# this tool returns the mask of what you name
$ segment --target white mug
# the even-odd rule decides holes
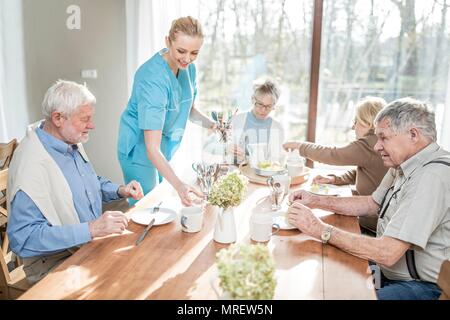
[[[258,213],[260,214],[255,214],[251,216],[250,223],[250,238],[255,241],[260,242],[265,242],[269,241],[271,236],[277,233],[281,229],[278,225],[273,223],[271,214]],[[276,231],[272,233],[272,228],[276,228]]]
[[[202,206],[193,206],[189,207],[183,207],[181,210],[181,219],[182,231],[186,232],[191,233],[199,232],[202,228],[203,222],[203,210]]]

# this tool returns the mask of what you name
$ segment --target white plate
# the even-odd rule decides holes
[[[253,169],[255,173],[256,174],[261,176],[268,177],[279,174],[282,174],[287,172],[286,169],[283,168],[279,170],[264,170],[266,169],[253,168]]]
[[[319,184],[314,187],[310,185],[303,188],[307,191],[317,195],[318,195],[339,196],[342,192],[342,188],[339,187],[334,185],[328,184]]]
[[[287,219],[288,213],[285,211],[276,211],[272,216],[273,223],[277,224],[282,230],[289,230],[298,229],[295,227],[288,223]]]
[[[136,223],[144,225],[148,225],[153,217],[155,221],[154,225],[161,225],[166,224],[171,222],[175,219],[177,215],[175,211],[171,209],[167,208],[161,207],[157,213],[152,213],[153,208],[137,209],[131,213],[131,220]]]

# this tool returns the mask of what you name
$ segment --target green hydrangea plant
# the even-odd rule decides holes
[[[239,205],[245,196],[247,191],[248,179],[244,176],[236,172],[233,172],[219,178],[214,184],[208,198],[209,203],[218,207],[222,208],[227,209],[231,207],[235,207]]]
[[[230,295],[231,299],[258,300],[264,300],[273,299],[276,284],[275,273],[275,263],[267,247],[261,244],[252,245],[250,244],[234,244],[229,247],[221,250],[216,254],[219,279],[221,288]]]

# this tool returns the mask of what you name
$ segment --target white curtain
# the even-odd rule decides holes
[[[127,54],[128,84],[130,94],[134,75],[138,67],[152,56],[156,52],[165,47],[165,36],[167,36],[172,21],[182,15],[182,0],[126,0],[127,32]]]
[[[5,111],[5,99],[4,95],[5,89],[5,82],[4,57],[4,42],[3,38],[4,28],[4,0],[1,0],[0,3],[0,142],[7,142],[7,131]]]
[[[443,119],[442,126],[442,130],[440,140],[440,145],[445,149],[450,152],[450,68],[449,66],[449,71],[447,87],[446,102],[445,102]]]
[[[23,138],[27,124],[29,123],[26,98],[26,88],[25,65],[23,35],[23,30],[22,1],[0,0],[0,142],[7,142],[14,138],[19,140]]]

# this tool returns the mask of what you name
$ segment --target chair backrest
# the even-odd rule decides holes
[[[17,141],[18,140],[14,139],[7,143],[0,143],[0,170],[2,170],[8,167],[12,158],[14,151],[17,146]]]
[[[0,171],[0,226],[2,225],[3,217],[7,217],[7,213],[6,206],[7,205],[1,206],[5,203],[6,204],[6,191],[7,185],[8,169],[5,169]]]
[[[10,281],[9,273],[7,266],[7,261],[5,261],[5,256],[7,253],[9,242],[6,234],[2,240],[2,246],[0,252],[0,266],[7,282]],[[8,173],[8,169],[0,170],[0,192],[6,194],[7,182]],[[0,226],[5,225],[7,221],[7,210],[0,206]]]
[[[438,278],[438,285],[441,289],[442,291],[441,295],[439,299],[442,300],[450,300],[450,260],[447,260],[442,263]]]
[[[5,170],[0,170],[0,204],[2,204],[7,201],[6,200],[7,179],[8,177],[8,169],[3,169]],[[0,207],[0,215],[3,215],[7,217],[7,215],[6,206],[2,207],[1,205]]]
[[[9,241],[6,232],[4,232],[0,253],[0,296],[7,294],[5,297],[10,299],[15,298],[22,293],[27,290],[30,286],[26,280],[26,276],[23,270],[23,267],[21,259],[15,255],[9,249]],[[0,170],[0,191],[6,194],[8,173],[8,169]],[[0,226],[7,224],[7,217],[8,215],[7,210],[0,206]]]

